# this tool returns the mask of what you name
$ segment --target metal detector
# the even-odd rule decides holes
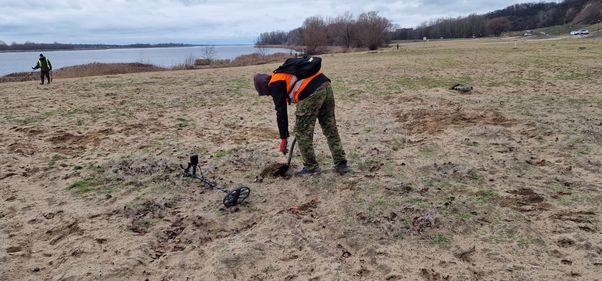
[[[200,176],[196,173],[199,162],[198,154],[194,154],[190,156],[190,161],[185,169],[181,164],[180,166],[183,170],[182,176],[187,177],[191,177],[200,180],[204,186],[210,189],[216,189],[225,193],[226,194],[223,200],[224,206],[228,208],[240,204],[249,196],[251,191],[248,187],[243,186],[233,190],[230,190],[222,188],[214,181],[210,180],[203,176],[202,169],[199,168]]]

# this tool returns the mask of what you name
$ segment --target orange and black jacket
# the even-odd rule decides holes
[[[273,73],[269,85],[269,92],[273,99],[277,113],[277,121],[280,137],[281,138],[289,138],[288,125],[287,105],[291,103],[297,103],[306,98],[315,92],[317,88],[325,82],[330,82],[330,79],[323,74],[319,72],[317,74],[307,78],[299,80],[294,75],[285,73]]]

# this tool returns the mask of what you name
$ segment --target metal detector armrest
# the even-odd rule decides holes
[[[199,161],[198,160],[198,154],[194,154],[190,156],[190,162],[189,162],[187,167],[185,168],[181,164],[180,166],[183,170],[183,171],[182,175],[185,177],[196,177],[196,172]]]

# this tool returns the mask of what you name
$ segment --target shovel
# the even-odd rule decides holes
[[[273,174],[273,176],[278,177],[284,177],[286,176],[286,172],[289,170],[292,159],[294,149],[296,142],[296,138],[294,138],[289,153],[287,164],[284,164],[277,169]]]

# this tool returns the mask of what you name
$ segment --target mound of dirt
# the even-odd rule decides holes
[[[537,193],[530,188],[522,188],[514,190],[507,191],[514,196],[499,198],[500,205],[506,207],[510,207],[517,210],[521,212],[526,212],[539,211],[546,210],[550,208],[549,204],[545,203],[545,199],[542,195]]]
[[[399,111],[396,116],[402,127],[412,134],[429,133],[429,134],[441,132],[450,127],[464,127],[480,125],[496,125],[508,127],[513,125],[515,122],[507,118],[497,111],[493,110],[481,111],[465,109],[459,107],[455,108],[449,108],[440,107],[433,109],[415,109],[407,111]]]
[[[81,135],[75,135],[70,133],[64,132],[58,132],[47,140],[56,145],[66,144],[73,145],[88,145],[88,144],[92,145],[97,146],[100,142],[105,136],[113,133],[113,129],[106,129]]]
[[[168,202],[161,204],[154,201],[147,201],[135,207],[128,208],[124,207],[124,212],[127,217],[131,218],[131,222],[129,228],[132,231],[139,234],[143,234],[147,233],[151,223],[151,220],[157,218],[163,218],[165,215],[165,209],[173,207],[173,202]]]
[[[274,174],[286,165],[285,163],[272,163],[274,164],[270,164],[263,169],[260,174],[258,178],[260,179],[269,178],[276,178],[279,176]],[[291,165],[284,176],[282,177],[287,179],[291,177],[292,177],[295,166]]]

